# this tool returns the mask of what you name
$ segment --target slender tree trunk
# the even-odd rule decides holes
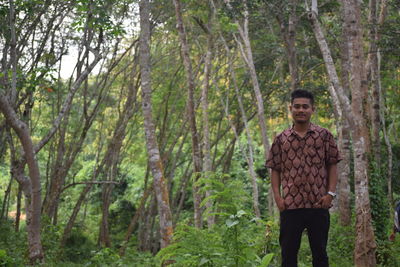
[[[111,194],[113,189],[113,185],[109,184],[104,184],[103,187],[102,192],[101,203],[102,217],[100,225],[99,238],[99,245],[102,247],[111,247],[111,241],[109,232],[110,232],[108,219],[109,215],[109,209],[111,202]]]
[[[72,229],[79,212],[82,205],[85,200],[87,195],[91,189],[93,185],[94,184],[87,184],[82,191],[75,205],[71,215],[64,229],[60,244],[60,247],[63,248],[71,234]]]
[[[141,223],[139,228],[138,237],[138,249],[141,251],[150,251],[152,247],[151,240],[151,238],[153,230],[154,222],[154,218],[156,217],[157,211],[157,199],[156,201],[154,190],[153,192],[153,196],[145,212],[142,217]]]
[[[15,231],[18,232],[19,232],[20,223],[21,215],[21,206],[22,194],[22,190],[21,185],[18,186],[17,203],[16,211],[15,222]]]
[[[190,166],[191,162],[189,162],[187,168],[186,168],[181,180],[182,180],[180,188],[176,196],[175,201],[175,212],[174,219],[175,223],[179,221],[179,218],[181,210],[182,210],[184,201],[185,201],[187,184],[188,184],[191,176],[192,176],[193,170],[190,170]]]
[[[296,39],[296,27],[298,22],[298,18],[296,12],[299,0],[289,0],[289,17],[288,22],[286,27],[286,22],[281,10],[277,11],[276,16],[280,25],[281,33],[284,43],[288,59],[289,70],[291,78],[291,91],[292,91],[299,87],[300,82],[299,78],[298,69],[296,47],[295,43]],[[281,4],[286,5],[284,2]]]
[[[150,50],[150,15],[149,0],[142,0],[140,3],[140,24],[141,28],[140,35],[140,60],[141,78],[142,100],[142,105],[147,151],[150,168],[153,175],[153,185],[157,201],[157,205],[159,217],[161,241],[161,247],[163,248],[171,244],[173,231],[172,224],[172,216],[170,208],[168,189],[164,175],[163,165],[161,159],[155,132],[155,128],[152,116],[151,89]]]
[[[246,115],[236,78],[232,65],[233,65],[228,47],[225,40],[221,37],[223,41],[227,56],[229,60],[228,65],[229,72],[232,80],[233,86],[235,90],[235,94],[239,105],[240,111],[241,116],[243,121],[247,139],[247,150],[241,147],[242,152],[245,156],[248,164],[252,187],[253,209],[257,218],[261,218],[261,213],[259,209],[259,194],[257,182],[257,176],[254,169],[254,162],[253,143],[248,123],[248,119]],[[229,114],[226,106],[225,110],[227,118],[231,125],[231,127],[235,134],[235,136],[238,141],[240,147],[240,140],[236,129],[233,124],[229,119]]]
[[[56,203],[58,203],[61,191],[64,184],[65,177],[67,174],[64,166],[63,165],[63,161],[65,153],[65,137],[68,121],[68,117],[69,113],[68,111],[64,118],[65,124],[60,127],[58,142],[57,147],[57,152],[53,167],[51,172],[50,179],[49,187],[46,191],[46,195],[45,199],[43,203],[43,213],[47,215],[53,221],[56,211]]]
[[[380,74],[380,65],[381,67],[380,60],[380,54],[378,50],[378,69],[379,93],[381,94],[380,98],[381,104],[382,109],[380,109],[380,120],[382,123],[382,127],[383,135],[386,147],[387,147],[387,174],[388,200],[393,208],[395,204],[393,198],[392,181],[393,159],[393,154],[391,142],[386,127],[385,112],[384,108],[385,106],[383,101]],[[389,212],[390,212],[389,217],[393,216],[393,212],[391,208]]]
[[[197,183],[198,179],[200,178],[200,174],[202,170],[202,160],[198,132],[196,126],[196,122],[194,98],[194,94],[195,86],[193,74],[191,60],[190,62],[189,49],[185,28],[183,22],[181,7],[181,0],[173,0],[175,11],[177,23],[177,27],[180,39],[181,47],[181,53],[185,69],[188,89],[187,110],[190,124],[192,140],[193,173],[194,177],[193,182],[193,190],[194,212],[194,216],[195,226],[198,228],[202,228],[202,220],[201,197]]]
[[[379,169],[381,164],[381,150],[380,133],[381,129],[380,114],[380,99],[378,75],[378,59],[377,54],[378,50],[377,41],[377,33],[378,27],[377,22],[378,18],[377,13],[377,0],[369,0],[369,15],[368,22],[370,26],[369,35],[369,51],[366,65],[368,69],[364,70],[371,75],[369,75],[369,84],[372,89],[371,97],[372,99],[372,106],[370,111],[371,123],[372,132],[371,133],[372,149],[374,158],[377,164]]]
[[[238,44],[243,58],[248,68],[250,75],[256,99],[257,107],[257,113],[259,125],[261,132],[262,141],[264,150],[264,155],[267,159],[270,145],[267,134],[267,130],[264,112],[264,103],[260,88],[254,63],[251,45],[249,37],[248,25],[249,21],[249,16],[247,0],[244,0],[244,5],[243,24],[241,25],[237,19],[236,21],[238,28],[239,32],[242,42],[235,38]],[[224,0],[227,5],[231,10],[230,0]]]
[[[369,32],[369,49],[365,72],[366,70],[370,86],[372,89],[371,95],[372,101],[371,112],[372,144],[373,155],[380,169],[381,163],[381,141],[380,136],[381,126],[380,113],[381,105],[380,95],[381,97],[380,88],[380,76],[379,69],[380,69],[378,57],[379,50],[378,43],[380,40],[379,28],[384,22],[386,15],[386,10],[387,4],[386,0],[379,1],[375,0],[369,0],[369,14],[368,21],[370,29]],[[378,11],[379,2],[382,10],[379,13]]]
[[[140,216],[143,214],[143,210],[145,209],[145,205],[148,198],[151,192],[153,192],[153,187],[151,186],[144,191],[142,198],[138,207],[134,215],[131,220],[124,238],[124,240],[119,250],[119,254],[120,256],[124,256],[129,241],[135,227],[138,221]]]
[[[208,95],[210,84],[210,78],[212,63],[213,36],[212,27],[214,20],[215,15],[214,8],[210,8],[210,12],[209,21],[207,25],[207,49],[204,66],[204,76],[201,101],[202,103],[203,134],[203,153],[204,157],[203,166],[203,174],[205,179],[210,179],[210,175],[212,171],[211,146],[210,143],[209,117],[208,114],[209,108],[208,99]],[[207,217],[208,228],[211,228],[215,223],[215,216],[209,214]],[[209,213],[212,213],[212,204],[211,200],[206,202],[206,207]],[[211,196],[212,192],[207,189],[206,194],[207,197]]]
[[[291,87],[292,91],[296,89],[299,85],[300,83],[298,71],[297,61],[296,44],[295,46],[296,36],[296,28],[298,20],[298,18],[296,12],[296,8],[298,5],[298,0],[291,0],[289,3],[290,7],[289,22],[288,27],[287,46],[287,50],[289,58],[289,69],[291,76]]]
[[[13,178],[12,176],[11,178],[8,185],[6,190],[4,194],[4,198],[3,199],[1,212],[0,217],[0,221],[4,219],[7,219],[8,213],[8,205],[10,197],[11,189]]]

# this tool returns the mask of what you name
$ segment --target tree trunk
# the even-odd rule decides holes
[[[350,124],[342,113],[341,123],[341,128],[338,132],[339,138],[338,145],[343,159],[338,165],[338,204],[340,225],[347,226],[351,224],[351,202],[350,181],[351,171],[350,167],[351,159],[351,131]],[[350,87],[349,75],[350,71],[349,57],[348,36],[346,29],[343,24],[342,29],[340,51],[341,77],[340,78],[344,92],[348,98],[349,97]]]
[[[156,201],[154,190],[153,191],[153,197],[152,197],[144,214],[141,216],[142,218],[138,233],[138,250],[141,251],[150,251],[152,247],[151,240],[152,233],[154,224],[154,218],[156,217],[157,211],[157,199]]]
[[[129,241],[135,227],[138,221],[140,216],[143,214],[143,210],[145,209],[145,204],[147,200],[149,195],[153,192],[153,187],[151,186],[144,190],[144,192],[142,198],[138,207],[133,217],[132,218],[127,230],[127,232],[125,235],[124,240],[119,250],[119,254],[120,256],[124,256]]]
[[[362,103],[366,82],[365,77],[361,37],[360,6],[352,0],[343,0],[344,20],[347,28],[350,58],[351,90],[352,94],[351,111],[349,109],[349,100],[344,93],[339,81],[331,55],[323,33],[316,16],[316,11],[310,12],[309,17],[311,19],[314,32],[322,53],[330,80],[340,100],[343,111],[352,129],[355,181],[356,209],[356,228],[355,265],[367,267],[376,265],[375,251],[376,247],[374,232],[372,226],[371,213],[368,188],[368,159],[369,133],[365,126],[364,108]],[[314,7],[318,6],[315,3]]]
[[[208,114],[209,109],[208,100],[208,95],[210,84],[210,78],[212,63],[211,65],[212,59],[213,40],[212,25],[214,21],[215,13],[214,7],[210,9],[209,21],[207,25],[207,49],[204,66],[204,76],[201,101],[202,105],[203,132],[203,153],[204,157],[203,166],[203,175],[205,179],[210,179],[210,175],[212,171],[211,146],[210,143],[209,117]],[[211,214],[207,215],[207,220],[208,228],[211,228],[215,223],[215,216]],[[211,200],[206,202],[206,207],[209,213],[212,213],[212,204]],[[212,193],[209,189],[206,192],[206,197],[210,197]]]
[[[173,231],[172,224],[172,216],[170,208],[168,189],[164,175],[163,165],[161,159],[155,132],[155,128],[152,116],[151,89],[150,50],[150,10],[148,0],[142,0],[140,3],[140,25],[141,29],[140,34],[140,53],[139,57],[141,74],[142,104],[147,151],[150,168],[153,175],[153,185],[157,201],[157,205],[159,217],[160,231],[161,239],[160,241],[162,249],[171,243]]]
[[[15,219],[15,231],[18,232],[19,232],[20,225],[21,213],[21,206],[22,194],[22,190],[21,185],[18,186],[17,203]]]
[[[256,99],[257,107],[257,114],[258,118],[259,126],[261,130],[261,134],[264,151],[264,156],[267,160],[270,146],[268,138],[264,112],[264,103],[259,84],[255,67],[253,57],[251,45],[249,37],[248,26],[249,13],[248,10],[247,0],[244,0],[244,12],[243,16],[244,20],[242,26],[237,19],[236,21],[238,28],[239,32],[242,42],[235,37],[240,49],[243,58],[248,68],[250,75]],[[230,4],[230,0],[224,0],[230,10],[232,8]]]
[[[109,215],[109,209],[111,202],[111,196],[113,188],[113,185],[109,184],[104,184],[102,189],[101,206],[102,216],[100,225],[99,238],[99,245],[102,247],[111,247],[111,241],[109,232],[110,232],[108,219]]]
[[[241,146],[240,139],[236,130],[236,128],[229,118],[228,107],[225,107],[226,115],[233,131],[238,142],[242,152],[245,156],[248,164],[249,172],[251,180],[252,188],[252,195],[253,209],[257,218],[261,218],[261,213],[259,209],[259,194],[257,180],[257,176],[254,169],[254,162],[253,143],[250,131],[248,124],[248,119],[246,115],[239,89],[234,71],[232,65],[233,65],[228,47],[225,40],[221,37],[222,38],[229,62],[228,63],[228,68],[230,75],[232,79],[233,86],[235,90],[235,94],[239,105],[240,111],[246,134],[247,140],[247,150]]]
[[[11,189],[13,178],[12,176],[9,182],[6,190],[4,194],[4,198],[3,199],[1,212],[0,217],[0,221],[4,219],[7,219],[8,213],[8,209],[10,197]]]
[[[368,158],[368,153],[370,150],[369,131],[366,125],[364,114],[365,110],[363,106],[364,92],[367,85],[363,47],[361,19],[361,8],[359,3],[354,0],[343,0],[344,10],[344,19],[349,35],[349,45],[351,73],[350,85],[351,83],[352,107],[353,114],[356,124],[353,133],[354,167],[355,184],[356,214],[356,235],[355,258],[355,265],[358,267],[376,266],[376,259],[375,254],[376,246],[373,227],[372,228],[371,212],[368,187],[368,171],[369,167]]]
[[[350,166],[351,158],[351,141],[350,130],[348,122],[343,118],[341,120],[341,126],[338,132],[339,136],[339,140],[338,145],[341,152],[342,160],[338,165],[338,172],[339,176],[338,183],[338,202],[339,218],[341,225],[346,226],[351,225],[351,207],[350,198],[351,196],[349,179],[351,174]]]
[[[29,171],[30,185],[28,189],[31,193],[30,203],[26,206],[27,210],[27,219],[26,221],[28,233],[29,255],[30,262],[34,262],[37,260],[42,260],[44,256],[40,236],[41,227],[40,229],[41,221],[41,195],[40,172],[28,126],[21,120],[17,116],[17,115],[8,101],[6,95],[0,95],[0,110],[6,118],[7,122],[13,129],[16,133],[22,145],[26,162],[28,166]]]
[[[292,91],[298,88],[300,83],[298,71],[297,55],[295,42],[296,40],[296,27],[298,22],[298,18],[296,12],[297,6],[299,5],[298,0],[289,0],[289,15],[288,24],[286,27],[286,22],[284,17],[282,13],[283,8],[277,12],[276,16],[280,25],[281,34],[283,38],[284,43],[287,55],[290,75],[291,79],[291,91]],[[281,4],[286,5],[284,2]]]
[[[184,63],[187,82],[188,89],[187,110],[190,124],[192,140],[193,173],[194,177],[193,182],[193,190],[194,212],[194,220],[196,228],[202,228],[202,221],[201,196],[197,182],[200,177],[200,174],[202,170],[202,160],[198,132],[196,126],[195,108],[194,99],[194,94],[195,86],[193,74],[192,67],[189,54],[189,49],[186,32],[184,27],[181,9],[181,4],[180,0],[174,0],[175,11],[177,23],[177,29],[179,34],[181,46],[181,53]]]
[[[366,66],[366,70],[369,84],[372,89],[371,96],[372,100],[371,115],[372,141],[373,155],[380,169],[381,164],[381,141],[380,137],[381,125],[380,115],[381,103],[380,96],[381,98],[380,87],[380,75],[379,71],[380,69],[378,57],[379,50],[378,43],[380,40],[379,28],[384,22],[386,15],[386,9],[387,5],[386,0],[381,1],[373,0],[369,0],[369,13],[368,22],[370,26],[369,35],[369,48]],[[378,12],[378,3],[381,3],[381,12]]]

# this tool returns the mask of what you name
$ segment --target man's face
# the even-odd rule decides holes
[[[310,120],[311,116],[314,112],[314,107],[311,103],[310,99],[306,98],[295,98],[290,106],[290,110],[292,114],[292,117],[295,123],[308,123]]]

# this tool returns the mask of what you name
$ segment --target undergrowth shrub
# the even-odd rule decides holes
[[[90,239],[88,237],[79,227],[75,227],[71,233],[70,237],[67,239],[63,253],[63,260],[72,262],[77,263],[88,261],[93,255],[92,251],[95,251],[97,248],[96,244]]]
[[[91,267],[104,266],[123,266],[119,264],[120,257],[116,251],[110,248],[104,248],[100,250],[92,252],[94,254],[93,255],[89,261],[89,262],[84,265],[85,266]]]
[[[14,259],[9,256],[8,256],[6,251],[2,249],[0,249],[0,266],[9,267],[14,266]]]
[[[353,259],[355,240],[354,225],[352,224],[348,226],[341,226],[339,222],[339,217],[337,213],[331,213],[331,220],[329,234],[328,245],[327,249],[329,258],[330,265],[333,267],[354,267]]]
[[[186,221],[181,222],[175,230],[173,243],[159,252],[156,257],[162,262],[169,261],[173,261],[172,266],[268,266],[273,259],[274,254],[277,250],[277,225],[270,221],[266,222],[260,219],[256,219],[251,212],[247,211],[251,205],[251,199],[248,193],[244,189],[245,187],[242,181],[232,179],[225,175],[218,175],[214,174],[208,179],[200,179],[199,185],[204,190],[209,190],[212,195],[203,200],[202,206],[208,201],[212,202],[212,209],[206,210],[205,214],[209,216],[215,216],[216,223],[211,229],[201,229],[188,225]]]
[[[119,262],[120,262],[120,266],[139,267],[145,266],[148,267],[156,267],[160,266],[160,264],[158,260],[149,252],[140,252],[135,249],[137,248],[127,248],[124,257],[121,258]]]
[[[13,266],[25,266],[26,262],[25,262],[27,251],[27,240],[25,228],[21,228],[20,232],[15,232],[14,228],[13,221],[7,219],[3,219],[0,223],[0,249],[1,253],[0,260],[1,263],[0,266]]]

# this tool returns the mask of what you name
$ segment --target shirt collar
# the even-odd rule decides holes
[[[314,133],[316,130],[316,126],[312,123],[310,121],[310,124],[306,134],[309,133]],[[292,126],[289,130],[289,135],[297,135],[297,134],[294,129],[294,124],[292,124]]]

